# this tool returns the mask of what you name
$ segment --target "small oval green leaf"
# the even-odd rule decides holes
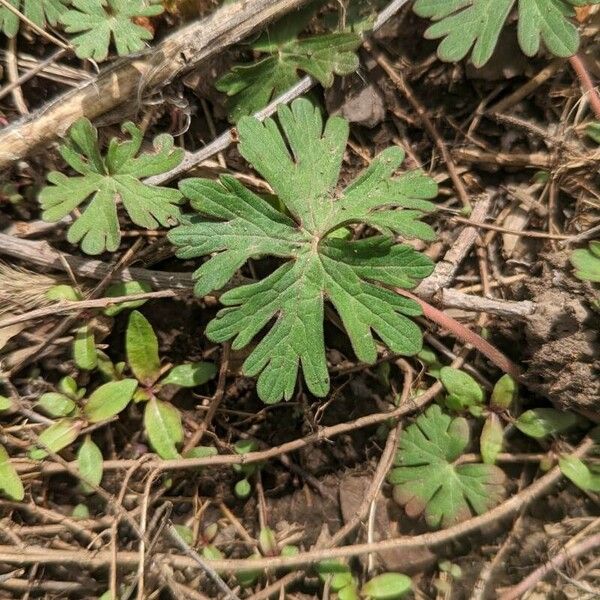
[[[94,336],[90,327],[86,325],[76,330],[73,345],[73,356],[76,366],[83,370],[92,370],[96,368],[98,362]]]
[[[410,577],[401,573],[389,572],[375,577],[369,581],[363,586],[361,591],[362,595],[373,600],[395,600],[404,596],[412,591],[412,581]]]
[[[483,427],[480,439],[480,450],[484,464],[495,464],[498,454],[502,451],[504,436],[504,431],[498,415],[492,413],[488,415]]]
[[[461,370],[450,367],[443,367],[440,371],[440,378],[442,383],[448,394],[446,401],[447,406],[454,410],[460,410],[468,408],[472,406],[483,404],[485,397],[484,392],[480,385],[469,375]]]
[[[130,314],[126,334],[126,347],[127,361],[135,377],[144,385],[151,385],[156,381],[160,374],[160,362],[158,352],[158,341],[152,327],[148,321],[139,311],[135,310]]]
[[[67,300],[68,301],[78,301],[82,299],[81,294],[72,286],[64,284],[60,284],[52,287],[47,291],[45,295],[48,300],[55,301]]]
[[[516,380],[508,374],[505,374],[497,381],[493,389],[490,401],[491,405],[503,409],[508,409],[516,399],[518,394],[518,384]]]
[[[188,450],[183,454],[184,458],[203,458],[213,456],[217,456],[218,452],[217,448],[213,446],[198,446]]]
[[[32,448],[29,452],[30,458],[34,460],[40,460],[44,458],[48,455],[46,447],[52,452],[58,452],[75,441],[82,427],[82,423],[71,419],[64,419],[52,424],[39,435],[40,448]]]
[[[10,461],[10,458],[5,448],[0,445],[0,490],[6,497],[19,502],[23,500],[24,496],[24,488],[20,478],[16,470]]]
[[[103,457],[101,451],[88,434],[79,450],[77,456],[78,469],[84,480],[81,484],[83,492],[87,494],[93,493],[94,489],[88,483],[98,487],[102,479],[103,471]]]
[[[189,388],[195,387],[203,384],[207,382],[215,376],[217,371],[216,367],[213,363],[207,362],[196,362],[176,366],[170,370],[166,377],[160,381],[160,385],[174,385]]]
[[[36,405],[46,414],[51,417],[58,418],[69,416],[78,408],[75,402],[65,395],[60,393],[53,392],[49,392],[42,395]]]
[[[162,459],[172,459],[179,458],[180,454],[177,450],[176,446],[183,441],[184,436],[184,432],[181,421],[181,416],[178,410],[172,404],[152,398],[146,403],[144,414],[144,424],[148,438],[152,447],[159,455]]]
[[[529,410],[520,415],[515,424],[520,431],[533,438],[540,439],[550,435],[556,434],[571,428],[579,422],[579,417],[575,414],[568,411],[561,411],[551,408],[536,408],[538,409]]]
[[[251,485],[247,479],[242,479],[237,482],[234,488],[234,493],[237,498],[241,499],[245,499],[249,497],[251,492]]]
[[[151,287],[148,283],[136,281],[128,281],[124,282],[118,282],[113,284],[108,287],[105,293],[105,297],[119,297],[147,292],[151,291]],[[106,316],[113,317],[117,315],[124,310],[136,308],[144,304],[148,300],[138,300],[123,302],[109,306],[103,311]]]
[[[578,487],[583,490],[596,493],[600,492],[600,473],[593,473],[585,463],[577,457],[571,456],[564,456],[559,459],[559,466],[562,474]]]
[[[131,400],[138,384],[137,380],[131,379],[124,379],[124,380],[107,383],[101,386],[92,393],[86,405],[83,410],[84,414],[88,420],[93,423],[100,422],[111,418],[121,412]]]
[[[3,412],[9,410],[13,408],[13,403],[11,399],[5,396],[1,395],[0,396],[0,412]]]

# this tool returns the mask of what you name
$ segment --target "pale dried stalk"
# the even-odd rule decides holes
[[[165,84],[230,45],[239,41],[268,22],[303,4],[307,0],[248,0],[225,5],[206,18],[194,22],[169,36],[154,48],[133,57],[117,61],[103,70],[97,78],[60,96],[31,115],[0,132],[0,168],[5,168],[42,144],[46,144],[65,132],[74,121],[83,116],[93,119],[107,112],[122,103],[140,97],[144,89],[151,89]]]

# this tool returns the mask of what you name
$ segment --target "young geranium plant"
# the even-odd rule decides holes
[[[412,356],[422,348],[421,329],[409,318],[421,314],[419,304],[392,291],[389,287],[411,288],[432,272],[432,261],[409,246],[396,241],[396,236],[433,240],[435,232],[420,219],[436,207],[428,200],[438,194],[435,182],[419,170],[392,177],[404,159],[403,149],[392,146],[375,158],[369,168],[345,190],[339,190],[337,182],[349,132],[348,122],[336,116],[323,123],[319,110],[305,99],[298,99],[289,106],[278,107],[279,126],[272,118],[263,123],[252,117],[243,117],[238,124],[240,152],[269,183],[289,214],[283,213],[230,176],[222,176],[218,182],[191,178],[180,183],[180,188],[199,214],[169,233],[180,259],[214,255],[195,272],[195,292],[200,297],[223,287],[250,258],[272,256],[283,260],[283,264],[262,281],[232,289],[219,298],[226,307],[208,325],[206,335],[216,343],[233,339],[232,349],[242,349],[270,323],[270,328],[245,361],[242,369],[247,376],[258,376],[258,395],[268,404],[292,397],[300,365],[308,388],[315,396],[325,396],[329,389],[323,327],[325,300],[335,306],[358,358],[372,364],[378,354],[374,333],[394,352]],[[341,229],[356,223],[363,223],[382,233],[357,240],[338,235]]]
[[[454,418],[442,412],[439,406],[433,405],[402,433],[392,471],[387,478],[393,486],[394,499],[405,508],[407,514],[413,518],[423,514],[427,523],[433,527],[446,527],[467,519],[474,513],[483,514],[501,501],[505,494],[505,476],[503,471],[494,465],[478,463],[456,464],[457,459],[465,452],[470,440],[470,433],[468,421],[461,417]]]
[[[153,229],[159,226],[169,227],[179,223],[181,197],[179,190],[158,186],[147,185],[140,179],[168,171],[178,165],[183,157],[183,150],[174,147],[173,138],[167,134],[158,135],[154,141],[154,153],[140,153],[143,139],[141,130],[130,122],[124,124],[122,130],[132,138],[123,142],[113,137],[104,156],[100,150],[97,130],[88,119],[81,118],[72,125],[68,132],[67,142],[60,146],[60,153],[69,166],[80,175],[70,177],[58,171],[51,171],[47,177],[50,184],[41,191],[39,199],[43,210],[43,219],[50,222],[59,221],[87,202],[81,214],[68,229],[67,240],[73,244],[80,243],[83,251],[93,255],[117,250],[121,239],[117,207],[121,203],[134,224],[147,229]]]

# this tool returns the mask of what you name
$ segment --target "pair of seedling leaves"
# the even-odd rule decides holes
[[[444,366],[438,374],[447,394],[442,403],[453,412],[468,412],[479,417],[486,417],[480,440],[481,463],[461,463],[461,457],[470,445],[470,425],[465,417],[446,414],[438,404],[432,406],[401,434],[393,468],[387,478],[393,486],[393,498],[405,508],[407,515],[415,518],[423,514],[430,527],[447,527],[469,518],[473,513],[482,514],[500,502],[505,494],[505,474],[494,463],[503,446],[504,428],[496,413],[507,411],[516,400],[517,388],[515,381],[508,375],[503,376],[495,385],[491,395],[489,409],[485,404],[485,393],[476,381],[465,372]],[[559,433],[577,424],[580,420],[575,414],[547,408],[525,411],[513,422],[519,430],[531,437],[538,439]]]
[[[192,388],[203,384],[215,376],[216,370],[214,364],[206,362],[188,363],[169,368],[165,375],[161,366],[156,335],[147,319],[139,311],[132,311],[129,317],[125,340],[127,363],[114,364],[103,354],[99,368],[102,373],[112,380],[100,386],[85,400],[86,390],[78,388],[74,380],[68,377],[60,381],[59,391],[42,394],[36,406],[50,417],[60,419],[43,431],[39,437],[39,448],[33,448],[30,452],[30,458],[41,461],[47,454],[47,449],[56,453],[75,441],[85,425],[104,422],[121,413],[131,401],[145,402],[144,415],[144,425],[147,437],[153,449],[161,458],[168,459],[180,458],[177,446],[183,441],[184,434],[180,411],[169,402],[160,399],[161,390],[167,386],[183,388]],[[98,484],[102,475],[102,459],[100,451],[88,435],[77,455],[83,479]],[[190,456],[214,454],[214,449],[201,448],[192,450]],[[134,377],[123,378],[127,366]]]
[[[83,59],[88,58],[101,62],[107,58],[112,36],[117,52],[121,56],[142,50],[153,36],[149,30],[133,22],[134,18],[155,16],[163,12],[163,6],[153,1],[143,0],[8,0],[12,6],[21,12],[30,21],[41,28],[62,24],[66,32],[78,34],[70,40],[78,57]],[[14,37],[19,29],[19,16],[5,7],[0,7],[0,27],[6,36]]]

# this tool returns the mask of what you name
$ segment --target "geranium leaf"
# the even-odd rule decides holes
[[[302,10],[300,18],[297,13],[286,16],[267,31],[252,45],[254,51],[265,54],[261,59],[254,63],[236,66],[217,82],[217,88],[229,96],[228,108],[231,120],[235,122],[242,116],[252,114],[263,107],[298,81],[300,72],[309,73],[325,87],[333,85],[334,75],[347,75],[357,70],[359,62],[355,51],[360,44],[360,37],[354,33],[335,33],[298,39],[297,35],[304,27],[314,9]]]
[[[107,59],[111,36],[114,41],[117,52],[120,56],[142,50],[153,36],[149,30],[134,22],[134,18],[155,16],[163,12],[164,8],[158,4],[151,4],[145,0],[71,0],[73,9],[63,13],[60,19],[67,32],[80,34],[71,39],[76,53],[79,58],[90,58],[99,62]]]
[[[166,402],[151,398],[146,404],[144,412],[144,423],[148,438],[152,447],[159,455],[162,459],[173,459],[181,457],[176,446],[183,441],[184,433],[181,421],[181,416],[178,410],[172,405]]]
[[[153,329],[147,319],[139,311],[133,310],[129,317],[126,333],[126,347],[127,361],[133,373],[140,383],[147,386],[152,385],[158,378],[160,374],[160,361],[158,351],[158,341]]]
[[[381,235],[355,241],[337,237],[331,233],[352,223],[365,223],[382,232],[431,239],[434,231],[418,220],[435,207],[426,199],[436,196],[436,184],[418,171],[392,177],[404,158],[404,152],[396,146],[381,153],[363,175],[342,192],[335,191],[348,134],[348,122],[333,116],[324,126],[319,112],[308,100],[300,99],[278,109],[280,128],[270,118],[263,123],[246,116],[238,124],[241,154],[263,175],[293,218],[279,212],[232,177],[223,176],[219,182],[193,179],[182,182],[180,188],[200,215],[169,233],[169,238],[178,248],[177,256],[187,258],[215,254],[195,272],[195,291],[200,297],[223,286],[249,258],[272,255],[286,261],[264,280],[228,291],[219,298],[226,307],[209,324],[205,333],[214,341],[223,342],[231,338],[234,351],[247,345],[273,318],[277,318],[270,331],[249,355],[242,368],[247,376],[258,376],[258,394],[268,404],[292,397],[300,365],[310,392],[323,397],[329,389],[323,334],[324,300],[330,301],[339,314],[359,359],[372,364],[378,355],[373,332],[394,352],[411,355],[420,351],[422,344],[421,330],[409,317],[421,314],[419,305],[383,286],[413,287],[433,270],[431,261],[407,245],[396,243],[392,236]]]
[[[100,153],[97,130],[88,119],[81,118],[70,127],[66,144],[59,149],[66,162],[81,175],[69,177],[59,172],[50,172],[47,177],[50,184],[41,191],[39,198],[43,211],[43,219],[50,222],[59,221],[83,203],[88,202],[81,215],[69,228],[67,238],[72,244],[80,243],[83,251],[92,255],[117,250],[121,238],[116,204],[121,203],[134,224],[147,229],[156,229],[159,225],[169,227],[179,222],[180,214],[181,193],[175,189],[144,184],[139,179],[167,171],[178,165],[183,156],[183,151],[173,147],[173,138],[165,133],[154,139],[154,152],[137,155],[142,145],[142,132],[132,123],[125,123],[121,129],[132,137],[129,141],[111,140],[105,158]]]
[[[134,379],[125,379],[120,381],[113,381],[105,384],[96,389],[91,395],[83,410],[85,417],[92,423],[100,422],[111,418],[121,412],[131,400],[139,382]]]
[[[11,5],[19,10],[28,19],[41,28],[45,28],[47,24],[54,26],[58,23],[60,17],[67,8],[68,0],[7,0]],[[5,7],[0,7],[0,27],[5,35],[10,38],[14,37],[17,33],[19,29],[19,17]]]
[[[430,39],[444,38],[438,48],[438,56],[444,61],[459,61],[471,52],[471,60],[476,67],[481,67],[490,59],[494,51],[501,31],[511,11],[517,0],[416,0],[414,10],[420,16],[432,19],[435,23],[426,31],[425,36]],[[579,38],[577,29],[570,19],[575,15],[572,5],[577,5],[574,0],[518,0],[518,37],[521,48],[526,55],[533,56],[538,52],[542,41],[550,52],[556,56],[567,57],[576,53],[579,45]],[[598,4],[600,0],[589,0],[584,4]]]
[[[493,507],[504,497],[505,491],[504,487],[505,475],[497,466],[478,463],[453,464],[466,448],[469,442],[469,425],[463,417],[453,418],[443,413],[438,405],[433,405],[401,434],[395,461],[395,467],[387,477],[394,486],[393,494],[396,501],[405,506],[406,513],[413,518],[424,514],[426,522],[433,527],[446,527],[471,517],[472,513],[481,514]]]

